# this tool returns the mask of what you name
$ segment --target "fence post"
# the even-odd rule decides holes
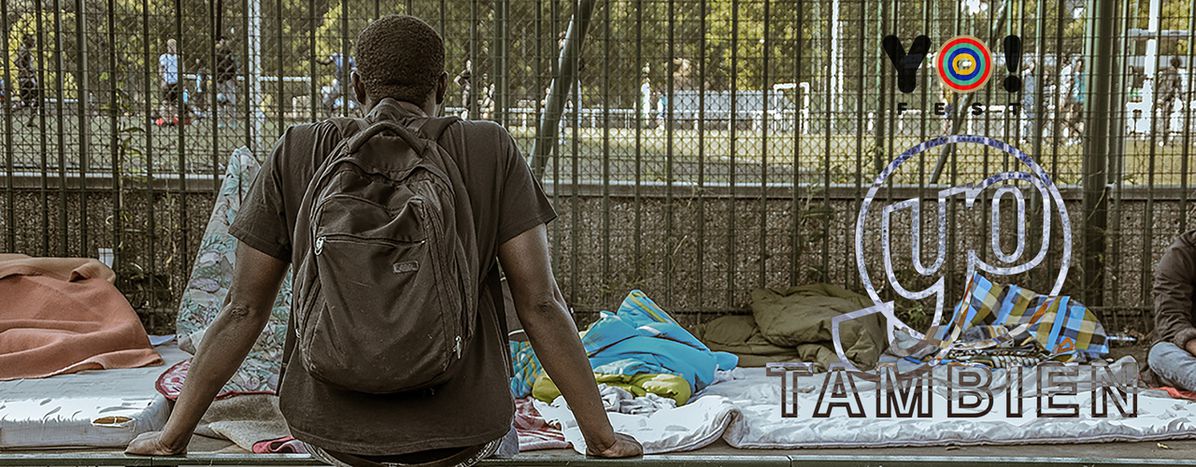
[[[573,64],[580,52],[593,10],[597,0],[580,0],[569,25],[562,49],[558,58],[559,75],[553,79],[547,99],[546,108],[539,123],[539,127],[532,147],[534,173],[538,179],[543,179],[546,163],[552,147],[558,136],[558,127],[564,105],[577,80]]]
[[[1090,72],[1086,75],[1088,95],[1085,101],[1085,128],[1088,135],[1084,145],[1082,210],[1083,239],[1082,248],[1082,286],[1084,301],[1089,307],[1103,306],[1104,257],[1106,248],[1108,177],[1110,120],[1111,81],[1113,56],[1112,48],[1114,31],[1115,5],[1114,0],[1095,0],[1090,25],[1095,27],[1091,41],[1087,41],[1086,56],[1091,57],[1093,64]]]

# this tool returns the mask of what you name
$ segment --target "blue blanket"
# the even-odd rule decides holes
[[[731,370],[738,364],[738,357],[730,353],[712,351],[684,328],[640,290],[632,290],[615,313],[603,312],[600,319],[589,327],[582,340],[595,373],[631,375],[640,374],[676,374],[686,379],[695,393],[713,382],[716,370]]]

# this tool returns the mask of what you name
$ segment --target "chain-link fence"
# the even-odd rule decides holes
[[[1173,236],[1194,226],[1193,28],[1196,4],[1182,0],[1011,1],[541,0],[187,0],[0,0],[4,34],[4,190],[0,200],[0,248],[33,255],[92,256],[111,249],[122,289],[152,329],[169,329],[229,154],[244,144],[261,159],[287,125],[361,111],[341,89],[351,71],[355,34],[374,18],[391,13],[414,14],[438,29],[445,39],[450,87],[445,112],[501,122],[514,134],[562,215],[550,228],[557,277],[575,310],[586,313],[613,306],[629,288],[641,288],[688,320],[748,307],[752,288],[823,281],[861,288],[855,245],[857,213],[876,176],[905,149],[946,134],[980,135],[1008,143],[1032,156],[1059,187],[1074,232],[1066,291],[1098,309],[1109,328],[1148,329],[1150,269]],[[1018,168],[1019,160],[994,145],[953,144],[918,153],[884,184],[877,199],[935,201],[940,190]],[[942,276],[950,300],[961,292],[971,250],[983,256],[1015,245],[1013,208],[989,218],[960,203],[950,203],[944,265],[937,277],[898,270],[895,278],[924,286]],[[1015,277],[1024,286],[1049,291],[1067,252],[1056,238],[1046,251],[1042,267]],[[1027,252],[1039,248],[1044,200],[1030,198]],[[971,56],[947,45],[960,36],[975,38]],[[561,119],[549,112],[554,79],[559,79]],[[994,245],[981,241],[996,222],[1007,232]],[[965,94],[951,90],[941,71],[959,87],[981,83]],[[934,232],[933,216],[923,215],[921,232]],[[865,268],[884,278],[878,263],[868,258]],[[900,311],[924,323],[920,307]],[[933,261],[932,245],[922,248],[925,264]],[[909,235],[897,235],[891,241],[909,245]],[[920,64],[905,76],[898,68]]]

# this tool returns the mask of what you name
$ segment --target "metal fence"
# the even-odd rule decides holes
[[[228,157],[236,146],[248,146],[260,160],[286,126],[359,110],[338,92],[348,73],[356,32],[381,14],[408,13],[425,19],[445,37],[451,80],[446,112],[501,122],[513,133],[562,215],[550,228],[557,278],[579,314],[609,308],[630,288],[641,288],[688,321],[747,308],[753,288],[825,281],[860,288],[854,241],[857,212],[875,176],[904,149],[945,134],[975,134],[1007,142],[1034,157],[1061,188],[1074,230],[1071,271],[1066,289],[1099,311],[1109,328],[1149,329],[1150,269],[1174,235],[1194,225],[1193,36],[1196,4],[1183,0],[854,1],[700,0],[223,0],[0,0],[5,55],[3,74],[4,193],[0,200],[0,249],[34,255],[89,256],[112,250],[120,286],[152,330],[169,330]],[[943,187],[966,184],[1018,164],[1008,154],[980,144],[957,144],[920,154],[887,184],[881,197],[932,201]],[[991,78],[973,93],[951,93],[937,75],[943,45],[963,34],[979,39],[991,54],[984,63],[947,61],[946,67],[985,67]],[[963,287],[966,253],[993,222],[953,204],[943,278],[952,299]],[[928,55],[906,84],[882,45],[890,34],[911,54],[924,34]],[[1056,241],[1044,269],[1016,277],[1023,285],[1047,291],[1064,251]],[[170,40],[177,44],[178,88],[165,89],[162,65]],[[923,308],[910,305],[899,312],[924,323]],[[1022,83],[1012,93],[1003,86],[1014,76]]]

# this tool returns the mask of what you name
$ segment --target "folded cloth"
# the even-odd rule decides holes
[[[134,311],[119,290],[113,284],[116,273],[96,260],[80,258],[33,258],[22,255],[0,255],[0,296],[4,299],[3,311],[0,315],[0,380],[45,377],[88,370],[138,367],[162,364],[162,359],[151,347],[145,330]]]
[[[205,413],[195,433],[207,436],[228,439],[246,451],[253,451],[256,444],[262,441],[275,440],[291,435],[279,408],[277,396],[258,394],[232,397],[214,401]]]
[[[935,337],[941,341],[940,357],[971,339],[965,339],[968,329],[979,326],[1002,326],[1007,328],[1010,339],[1019,343],[1031,340],[1039,347],[1058,360],[1083,360],[1100,357],[1108,353],[1105,331],[1097,317],[1082,304],[1067,296],[1055,297],[1044,295],[1013,285],[998,285],[991,282],[977,271],[969,279],[965,288],[964,297],[956,306],[950,320],[938,330]],[[989,339],[991,333],[979,333],[978,338]]]
[[[189,280],[182,294],[176,325],[180,348],[193,354],[197,351],[205,332],[220,312],[232,281],[232,273],[235,262],[236,239],[227,232],[241,206],[242,202],[261,167],[247,148],[242,147],[234,151],[228,162],[223,182],[217,196],[210,218],[199,246]],[[284,279],[265,328],[238,370],[224,387],[224,392],[237,393],[272,391],[277,389],[291,300],[291,274],[287,273]]]
[[[266,440],[257,442],[253,446],[252,452],[256,454],[283,454],[290,453],[303,454],[308,452],[305,444],[290,435],[276,439]]]
[[[699,390],[712,382],[716,370],[729,370],[735,367],[738,359],[733,354],[713,351],[691,334],[641,291],[633,290],[625,299],[616,313],[602,312],[601,317],[588,328],[581,338],[595,373],[628,375],[647,374],[679,374],[689,383],[691,392]]]
[[[531,398],[521,398],[515,400],[515,413],[513,421],[518,437],[520,452],[549,449],[561,449],[570,447],[560,429],[547,423],[534,406]]]
[[[677,405],[683,405],[690,399],[691,393],[689,383],[679,375],[665,374],[638,374],[634,375],[610,374],[595,374],[596,383],[619,388],[626,391],[637,397],[652,394],[672,400]],[[533,397],[544,402],[551,402],[561,395],[560,391],[549,376],[545,374],[539,377],[534,384],[532,392]]]

